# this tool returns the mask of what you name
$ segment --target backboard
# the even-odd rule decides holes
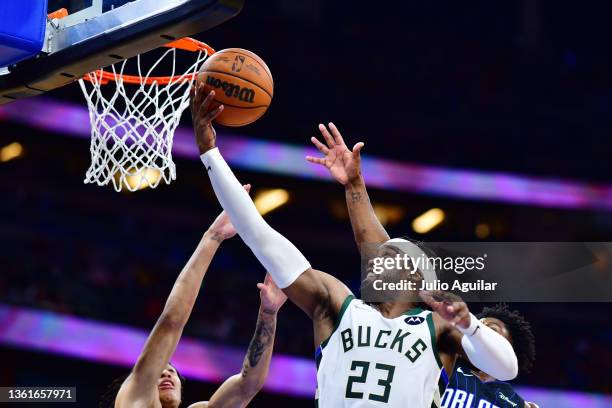
[[[61,8],[67,8],[68,15],[61,18],[45,18],[39,21],[44,25],[44,37],[39,52],[33,51],[29,57],[13,64],[3,64],[3,57],[0,43],[0,104],[8,103],[17,99],[38,95],[75,81],[87,73],[159,47],[169,42],[205,31],[226,21],[239,13],[245,0],[48,0],[47,12],[51,13]],[[20,2],[24,7],[29,1],[6,0]]]

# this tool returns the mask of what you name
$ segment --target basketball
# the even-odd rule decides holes
[[[265,62],[254,53],[244,49],[236,48],[229,48],[217,52],[208,58],[204,64],[198,76],[198,81],[204,83],[206,92],[215,91],[215,97],[212,107],[216,107],[220,104],[224,104],[224,111],[214,120],[220,124],[233,127],[243,126],[254,122],[264,114],[270,105],[273,95],[273,81],[271,73]]]

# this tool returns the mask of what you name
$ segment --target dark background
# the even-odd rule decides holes
[[[606,2],[579,3],[536,0],[497,2],[412,1],[404,2],[248,0],[240,16],[198,37],[218,49],[240,47],[254,51],[268,63],[275,80],[275,99],[263,119],[238,131],[244,135],[305,145],[319,122],[335,121],[348,143],[366,141],[366,153],[400,161],[611,183],[612,66],[610,7]],[[178,273],[219,208],[199,162],[178,160],[178,179],[171,185],[127,195],[81,183],[89,162],[88,143],[0,121],[1,145],[17,140],[27,148],[24,158],[0,165],[0,245],[0,301],[151,329]],[[475,240],[474,226],[483,222],[491,225],[490,241],[611,241],[612,217],[609,212],[590,210],[559,210],[432,197],[371,189],[373,202],[402,207],[403,219],[387,226],[391,236],[412,235],[431,242]],[[612,393],[609,370],[612,365],[611,304],[513,304],[532,322],[537,340],[537,359],[533,374],[519,376],[516,383],[543,387]],[[359,260],[343,205],[344,195],[339,185],[239,170],[238,177],[255,188],[283,187],[291,192],[290,204],[266,216],[268,222],[294,242],[315,266],[334,274],[357,291],[359,276]],[[263,269],[237,237],[219,250],[184,334],[246,348],[254,327],[259,296],[255,284],[263,278]],[[4,347],[0,349],[0,384],[78,384],[80,396],[91,402],[126,369]],[[310,357],[313,351],[311,322],[289,303],[280,314],[276,351]],[[445,209],[446,221],[424,237],[412,232],[410,222],[417,215],[434,206]],[[312,401],[261,394],[255,406],[312,406]],[[207,399],[216,385],[189,382],[185,402]],[[77,85],[71,85],[48,96],[85,104]]]

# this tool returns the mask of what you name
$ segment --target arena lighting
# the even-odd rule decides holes
[[[52,353],[94,362],[112,364],[125,367],[126,371],[133,367],[148,334],[143,330],[50,312],[30,309],[10,305],[0,304],[0,343],[7,346]],[[181,373],[188,378],[201,381],[219,383],[234,374],[240,371],[246,350],[246,345],[242,348],[230,347],[212,343],[183,338],[172,358]],[[263,389],[272,392],[313,399],[316,387],[316,369],[314,360],[295,357],[274,353],[268,377]],[[538,402],[541,407],[567,408],[585,407],[592,408],[608,408],[612,406],[612,397],[598,394],[530,387],[516,387],[517,391],[528,400]]]
[[[377,217],[383,226],[386,226],[390,224],[394,224],[398,222],[403,218],[404,212],[401,206],[373,203],[373,209]]]
[[[14,159],[19,158],[23,153],[23,147],[20,143],[14,142],[10,144],[5,146],[0,149],[0,162],[7,162]]]
[[[0,344],[16,347],[65,355],[83,359],[126,367],[126,372],[133,366],[139,355],[149,333],[143,330],[50,312],[0,304]],[[190,339],[183,336],[171,360],[184,376],[201,381],[219,383],[241,371],[243,360],[247,350],[247,344],[242,348],[230,347],[218,344]],[[316,369],[313,360],[293,357],[275,353],[272,360],[268,377],[264,387],[267,391],[312,398],[316,387]]]
[[[135,174],[126,176],[125,181],[133,191],[141,190],[149,187],[149,185],[155,185],[161,176],[161,172],[159,170],[151,168],[142,169],[142,170]],[[122,191],[130,191],[127,187],[122,187]],[[116,176],[117,177],[121,176],[118,173]],[[137,187],[138,185],[138,190],[133,190]]]
[[[497,172],[488,172],[397,162],[364,155],[362,162],[363,172],[370,187],[428,195],[554,208],[595,209],[612,211],[612,185],[591,183]],[[319,156],[319,152],[314,148],[267,141],[228,134],[220,127],[218,141],[224,157],[233,167],[256,171],[329,181],[333,181],[324,167],[312,165],[304,160],[305,155]],[[0,121],[7,120],[67,136],[90,139],[89,115],[85,104],[70,104],[42,97],[21,100],[0,106]],[[178,128],[175,134],[173,154],[177,157],[197,159],[199,155],[191,128],[184,126]]]
[[[490,229],[489,225],[484,223],[479,223],[475,228],[475,235],[480,239],[485,239],[489,237],[490,233]]]
[[[437,226],[443,221],[445,217],[445,213],[441,209],[437,208],[432,208],[414,219],[412,223],[412,227],[414,231],[421,234],[425,234]]]
[[[274,210],[287,203],[289,199],[289,194],[287,190],[281,189],[271,189],[269,190],[262,190],[257,193],[254,198],[254,204],[262,216]]]

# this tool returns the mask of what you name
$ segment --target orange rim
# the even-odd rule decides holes
[[[180,81],[192,80],[195,74],[187,75],[163,76],[148,77],[144,81],[142,77],[133,75],[117,74],[99,69],[83,76],[83,79],[91,82],[90,75],[95,75],[99,80],[101,85],[105,85],[110,81],[116,81],[118,77],[122,78],[124,83],[135,84],[145,84],[150,85],[156,82],[161,85],[166,85]],[[207,52],[209,56],[216,52],[213,48],[202,42],[188,37],[186,37],[163,45],[162,47],[179,49],[190,52]]]

